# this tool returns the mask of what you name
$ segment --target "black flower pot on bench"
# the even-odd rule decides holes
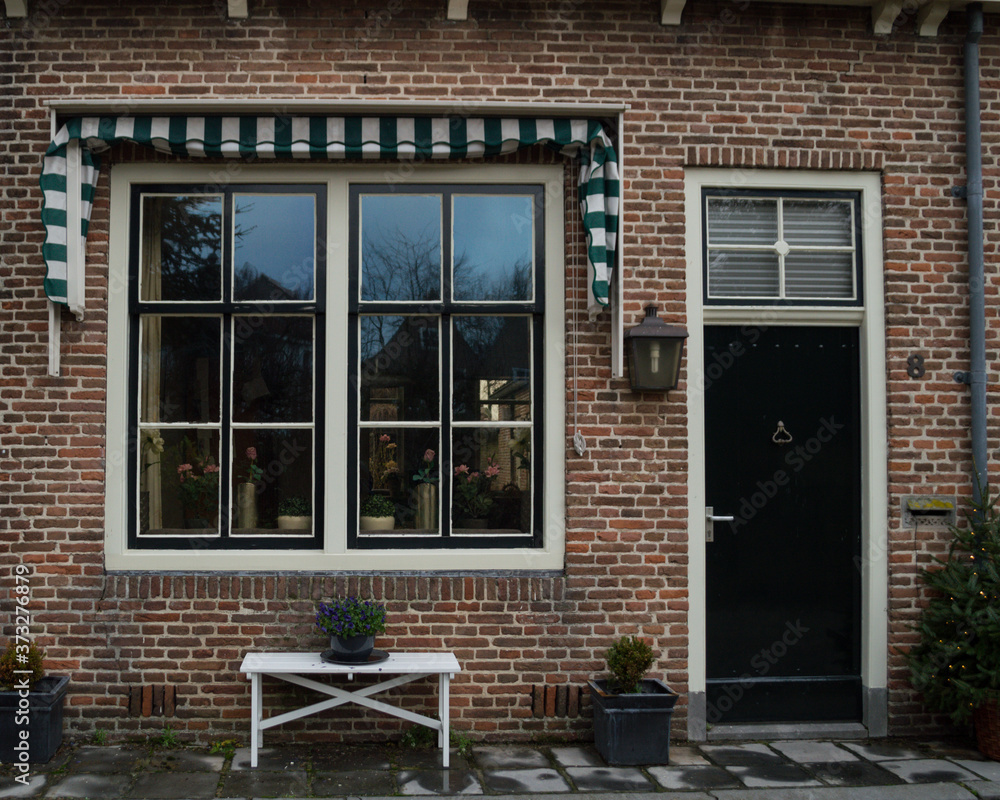
[[[645,679],[641,681],[642,691],[638,693],[617,694],[610,691],[607,680],[589,680],[592,700],[595,746],[608,765],[668,764],[669,760],[669,749],[672,714],[678,695],[659,679]]]

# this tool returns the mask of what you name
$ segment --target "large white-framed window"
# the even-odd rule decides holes
[[[563,166],[408,165],[401,186],[398,165],[243,165],[236,171],[217,166],[125,164],[112,171],[108,383],[107,561],[109,570],[262,571],[423,571],[558,570],[563,568],[565,511],[565,383],[564,330],[565,295]],[[379,209],[392,197],[433,195],[435,186],[451,227],[437,227],[445,257],[461,249],[480,256],[473,270],[446,268],[439,280],[446,306],[378,297],[362,301],[359,222],[363,196],[372,196],[369,232],[391,218],[394,209]],[[154,211],[185,206],[201,225],[220,228],[218,293],[211,282],[193,298],[145,291],[143,252],[168,249],[153,232]],[[446,391],[432,420],[418,391],[404,394],[364,371],[386,356],[362,364],[360,337],[399,331],[401,319],[442,356],[436,386]],[[396,443],[395,485],[396,534],[382,537],[360,534],[359,501],[374,487],[362,467],[379,461],[372,444]],[[491,477],[486,528],[465,527],[453,478],[463,459],[469,472]],[[274,295],[282,280],[258,264],[265,247],[285,247],[311,271],[291,299]],[[214,492],[201,492],[208,514],[187,514],[177,483],[207,476]],[[509,239],[509,252],[527,242],[530,264],[486,258],[496,242],[478,241],[492,225],[494,240]],[[404,420],[361,419],[411,398],[423,409]],[[275,375],[266,351],[281,341],[291,375]],[[277,518],[294,500],[306,526],[278,529]],[[263,473],[250,506],[240,483],[254,483],[249,457],[255,450]],[[177,348],[197,327],[205,345],[192,361]],[[282,463],[281,443],[297,440],[293,465],[268,476],[271,463]],[[432,517],[415,490],[427,477],[438,490]],[[504,352],[503,370],[485,373],[475,343],[486,353]],[[198,243],[185,257],[214,265],[212,248]],[[455,437],[464,432],[480,445],[474,453]],[[276,225],[252,247],[241,242],[255,233]],[[152,489],[160,490],[155,514],[148,507]],[[174,460],[151,469],[163,450]],[[314,220],[311,235],[296,230],[308,219]],[[290,210],[295,223],[281,224],[282,208]],[[424,471],[426,451],[434,451],[429,473]],[[262,201],[269,212],[249,220]],[[164,323],[177,334],[164,343]],[[180,391],[184,413],[173,414]],[[160,339],[150,339],[149,326],[160,329]],[[309,196],[313,216],[300,207]],[[312,260],[297,251],[313,246]],[[242,333],[260,333],[256,345]]]

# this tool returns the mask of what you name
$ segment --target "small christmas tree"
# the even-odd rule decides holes
[[[940,566],[921,572],[921,579],[936,592],[924,610],[918,627],[922,639],[907,655],[913,685],[931,708],[949,713],[956,723],[966,722],[974,710],[988,700],[1000,697],[1000,527],[1000,515],[985,491],[981,501],[973,506],[967,528],[952,527],[953,538],[947,560],[935,559]]]

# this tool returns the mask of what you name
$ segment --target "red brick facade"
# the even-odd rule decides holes
[[[609,314],[582,325],[579,373],[581,426],[591,449],[579,459],[567,439],[565,572],[542,576],[108,575],[103,565],[109,206],[108,163],[148,156],[120,147],[105,161],[87,245],[87,316],[82,323],[63,316],[62,376],[48,377],[39,170],[50,135],[47,99],[104,98],[115,111],[127,111],[131,98],[275,98],[276,111],[290,98],[413,100],[546,102],[625,102],[623,187],[624,313],[626,326],[636,323],[646,302],[658,301],[662,316],[683,325],[685,310],[684,173],[690,167],[814,170],[865,170],[882,175],[889,496],[889,732],[926,732],[935,722],[913,694],[896,648],[908,644],[920,594],[916,571],[946,547],[946,535],[902,527],[899,500],[908,494],[970,495],[969,390],[951,377],[968,367],[965,203],[950,191],[965,180],[962,48],[964,13],[951,12],[934,38],[919,37],[905,9],[892,35],[873,35],[869,8],[691,2],[679,27],[660,26],[657,2],[471,2],[467,21],[446,21],[444,2],[388,3],[251,1],[249,20],[228,20],[224,3],[139,4],[30,1],[28,19],[8,19],[0,30],[0,127],[0,199],[0,521],[2,634],[13,633],[13,566],[30,566],[32,629],[52,671],[72,675],[66,725],[77,734],[104,728],[118,735],[170,727],[197,741],[248,736],[249,685],[236,670],[248,646],[318,646],[312,623],[313,601],[352,589],[388,601],[387,648],[453,648],[465,670],[452,684],[454,726],[477,738],[520,740],[545,735],[585,738],[591,729],[586,695],[539,692],[536,686],[581,687],[603,667],[603,652],[616,635],[640,632],[660,654],[654,673],[685,695],[689,649],[686,383],[667,396],[631,394],[626,379],[611,379]],[[1000,242],[1000,38],[989,14],[982,46],[988,355],[992,364],[1000,327],[993,276]],[[333,713],[282,727],[278,737],[398,736],[396,722],[343,711],[349,729]],[[130,694],[136,686],[172,687],[173,717],[130,713]],[[905,372],[908,355],[925,353],[927,378],[915,382]],[[567,293],[579,305],[582,263],[568,271]],[[569,226],[567,254],[579,253],[576,222]],[[684,700],[674,716],[675,734],[686,731]],[[997,446],[996,411],[991,411],[990,448]],[[406,702],[421,706],[427,700],[416,690]]]

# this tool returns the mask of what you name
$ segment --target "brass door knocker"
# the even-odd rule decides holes
[[[779,445],[787,444],[793,441],[792,435],[785,429],[783,421],[779,420],[777,424],[777,428],[772,437],[773,442]]]

